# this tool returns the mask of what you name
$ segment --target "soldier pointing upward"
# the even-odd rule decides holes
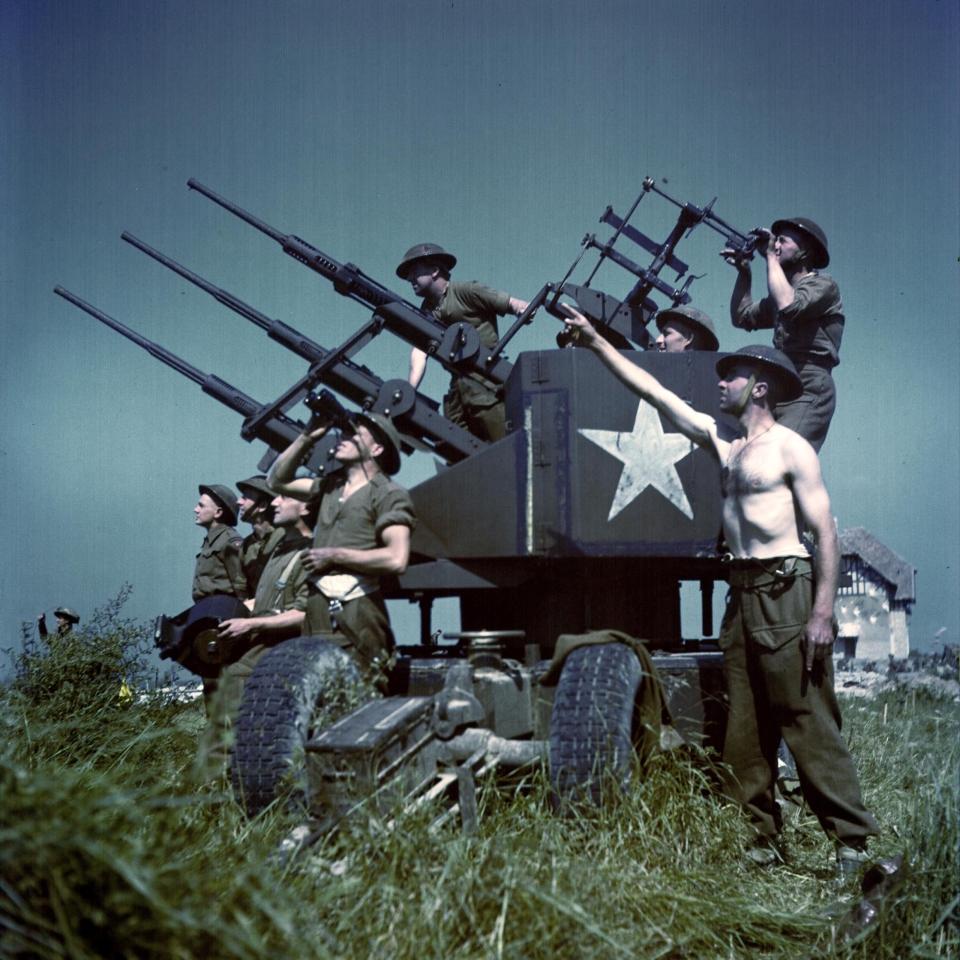
[[[838,869],[848,873],[864,862],[866,841],[878,828],[863,804],[855,769],[840,733],[840,716],[832,679],[833,608],[838,579],[839,549],[829,501],[816,454],[808,441],[774,420],[774,405],[799,397],[803,385],[788,357],[768,346],[746,347],[717,361],[721,409],[737,417],[745,435],[729,443],[719,437],[715,419],[694,409],[605,341],[582,315],[569,308],[567,324],[581,345],[591,349],[618,378],[712,456],[721,471],[724,534],[733,558],[730,571],[731,593],[720,636],[730,709],[723,757],[734,773],[727,790],[746,807],[758,834],[750,859],[767,863],[779,858],[780,811],[774,800],[777,747],[782,735],[797,760],[804,797],[837,847]],[[813,532],[819,549],[812,559],[801,541],[798,520]]]

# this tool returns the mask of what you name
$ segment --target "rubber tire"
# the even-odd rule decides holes
[[[236,733],[230,771],[234,792],[250,817],[259,814],[282,794],[289,794],[292,806],[310,809],[306,772],[305,746],[312,733],[312,717],[325,700],[325,693],[331,683],[359,682],[360,674],[352,659],[335,643],[319,637],[298,637],[286,641],[272,649],[257,664],[245,685],[235,729]]]
[[[621,643],[581,646],[567,655],[556,690],[551,718],[549,744],[550,774],[554,803],[559,806],[569,801],[587,801],[598,805],[602,799],[606,784],[624,790],[631,772],[637,718],[636,699],[642,680],[642,665],[633,650]]]

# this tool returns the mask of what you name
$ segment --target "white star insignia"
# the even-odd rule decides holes
[[[692,452],[695,444],[680,433],[664,433],[658,413],[650,404],[640,401],[631,433],[580,428],[578,432],[616,458],[624,464],[608,517],[608,522],[612,520],[649,486],[654,487],[679,510],[689,518],[693,519],[693,511],[685,492],[675,464]]]

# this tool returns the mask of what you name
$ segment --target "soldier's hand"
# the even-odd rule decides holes
[[[218,627],[217,636],[219,640],[236,639],[244,637],[254,629],[255,625],[251,620],[244,618],[235,618],[222,621]]]
[[[333,417],[326,411],[320,411],[312,414],[303,433],[312,442],[316,442],[326,434],[333,424]]]
[[[570,305],[565,303],[559,303],[558,308],[567,316],[564,321],[565,329],[570,335],[571,342],[581,346],[588,347],[600,341],[600,336],[587,318]]]
[[[733,266],[739,271],[743,273],[751,273],[750,260],[741,250],[736,250],[726,246],[720,253],[725,262]]]
[[[302,551],[300,555],[301,562],[305,569],[314,574],[320,574],[335,564],[335,548],[310,548]]]
[[[775,251],[775,238],[770,230],[762,227],[759,227],[750,232],[757,238],[756,245],[756,251],[760,257],[765,257],[772,255]]]
[[[805,670],[809,673],[813,670],[814,662],[823,660],[831,655],[834,641],[833,618],[811,617],[806,626],[804,640]]]
[[[37,618],[37,623],[40,625],[45,625],[46,621],[45,620],[45,612],[42,612]]]
[[[520,316],[529,307],[529,302],[518,298],[510,298],[510,306],[512,311],[516,316]]]

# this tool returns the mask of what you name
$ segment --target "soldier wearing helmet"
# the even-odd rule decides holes
[[[818,452],[826,437],[836,404],[836,392],[831,370],[838,364],[844,321],[843,307],[837,283],[829,276],[820,272],[830,264],[827,240],[823,230],[809,218],[797,217],[775,220],[770,230],[757,229],[759,255],[765,257],[768,295],[755,304],[751,298],[752,277],[749,262],[728,248],[720,253],[738,272],[731,299],[731,317],[734,325],[745,330],[773,328],[773,344],[792,360],[803,383],[803,392],[798,398],[779,407],[775,414],[779,422],[801,434]]]
[[[833,615],[839,571],[838,539],[816,452],[804,438],[775,419],[773,409],[802,395],[804,382],[785,353],[765,345],[750,346],[721,357],[717,363],[721,409],[737,418],[744,435],[732,442],[721,439],[714,418],[697,411],[614,348],[576,311],[569,307],[567,325],[580,345],[591,349],[617,377],[715,460],[721,479],[723,530],[730,554],[730,594],[719,641],[723,652],[730,709],[723,757],[732,772],[727,791],[744,805],[756,829],[756,840],[748,855],[757,864],[773,863],[782,857],[779,839],[782,815],[774,797],[778,744],[782,736],[796,759],[805,799],[836,846],[837,869],[846,875],[864,863],[867,837],[877,833],[876,821],[864,807],[854,766],[840,733],[840,714],[833,688],[831,651],[836,629]],[[801,539],[801,522],[813,533],[818,549],[812,558]]]
[[[312,548],[302,551],[302,562],[310,577],[304,634],[331,633],[367,673],[376,676],[386,666],[395,644],[380,586],[381,577],[403,573],[409,560],[411,534],[416,522],[410,493],[389,478],[401,468],[400,438],[390,419],[379,414],[361,413],[343,433],[333,455],[344,468],[323,479],[297,478],[294,472],[311,446],[327,433],[330,423],[317,417],[275,461],[268,476],[269,486],[278,493],[304,500],[320,499]]]
[[[61,637],[66,636],[80,620],[79,615],[71,608],[60,606],[53,611],[57,622],[55,637]],[[39,636],[44,639],[48,639],[49,635],[44,612],[37,617],[37,625]]]
[[[275,646],[301,633],[308,597],[307,575],[301,560],[302,551],[310,546],[317,504],[283,496],[272,496],[269,508],[273,524],[271,529],[280,532],[281,540],[266,561],[252,600],[251,616],[221,620],[216,641],[232,654],[230,663],[221,670],[216,682],[216,693],[209,705],[207,725],[201,737],[197,761],[199,771],[206,780],[221,775],[229,756],[232,731],[241,703],[246,682],[261,659]]]
[[[681,305],[658,311],[655,322],[660,334],[655,341],[657,351],[670,353],[697,350],[717,352],[719,345],[712,320],[700,310],[685,305]]]
[[[207,485],[199,485],[199,499],[194,511],[196,524],[206,529],[206,534],[197,557],[192,592],[194,602],[208,596],[218,594],[231,595],[243,599],[247,596],[246,579],[243,572],[240,552],[243,542],[233,525],[237,522],[238,505],[233,492],[228,486],[217,484]]]
[[[396,270],[397,276],[411,284],[414,293],[422,299],[422,308],[446,326],[467,322],[476,329],[484,346],[493,347],[499,339],[497,319],[506,314],[520,314],[527,308],[527,302],[475,282],[452,282],[449,275],[458,260],[436,243],[421,243],[409,248]],[[444,416],[483,439],[493,441],[504,437],[506,429],[505,410],[494,385],[471,378],[454,375],[444,399]],[[427,355],[415,347],[411,353],[408,380],[415,388],[419,386],[425,371]]]
[[[247,596],[255,596],[258,583],[263,570],[277,546],[284,539],[285,531],[274,526],[272,519],[274,515],[273,495],[266,483],[266,476],[255,475],[235,483],[239,494],[237,501],[240,519],[251,525],[253,531],[244,538],[241,548],[241,561],[247,585]]]

